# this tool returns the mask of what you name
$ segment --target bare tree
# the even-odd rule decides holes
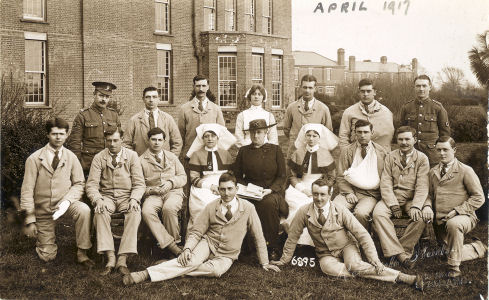
[[[480,84],[486,87],[489,87],[489,31],[486,31],[485,33],[478,35],[477,39],[478,45],[473,47],[468,53],[472,71],[478,80]]]
[[[460,91],[461,87],[463,86],[465,82],[464,73],[461,69],[454,67],[444,67],[439,75],[441,79],[442,83],[442,87],[454,91]]]

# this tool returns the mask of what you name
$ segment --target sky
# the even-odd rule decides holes
[[[365,60],[380,61],[380,56],[387,56],[388,61],[400,64],[410,64],[412,59],[416,57],[420,65],[426,69],[426,73],[437,83],[440,70],[448,66],[462,69],[468,82],[477,84],[477,80],[471,71],[467,52],[477,44],[477,35],[489,30],[489,0],[414,0],[392,1],[370,0],[358,1],[342,1],[292,0],[292,50],[313,51],[336,61],[338,48],[345,48],[345,60],[348,64],[348,56],[355,56],[356,60]],[[341,12],[341,7],[344,2],[349,2],[348,13]],[[391,2],[395,3],[394,15],[388,8]],[[328,13],[328,7],[335,2],[337,8]],[[323,5],[324,13],[317,9],[319,2]],[[359,11],[361,2],[366,10]],[[355,11],[350,10],[355,2]],[[384,2],[388,4],[384,11]]]

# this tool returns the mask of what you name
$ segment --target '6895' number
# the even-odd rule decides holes
[[[315,267],[316,263],[315,262],[315,258],[303,257],[299,257],[293,256],[291,263],[294,266],[305,267],[309,266],[310,267]]]

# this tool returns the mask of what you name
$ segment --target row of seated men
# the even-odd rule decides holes
[[[355,127],[357,141],[342,150],[337,166],[339,194],[332,205],[329,200],[332,193],[335,166],[330,152],[336,145],[335,135],[321,124],[307,124],[302,127],[295,144],[296,149],[289,161],[292,185],[285,191],[285,161],[279,147],[265,142],[265,138],[271,125],[263,119],[249,121],[251,144],[241,148],[231,168],[234,174],[221,175],[232,163],[225,153],[235,140],[225,127],[217,124],[203,124],[197,127],[195,139],[189,151],[192,188],[208,190],[217,196],[205,204],[192,218],[189,235],[183,251],[177,246],[178,233],[168,234],[177,226],[176,213],[162,223],[155,213],[172,194],[182,198],[181,189],[186,182],[183,166],[175,155],[161,148],[167,134],[157,127],[147,131],[150,147],[140,158],[131,150],[122,147],[122,132],[118,128],[105,131],[106,149],[94,156],[85,190],[94,207],[97,232],[97,252],[107,254],[108,262],[102,274],[108,274],[115,268],[124,275],[124,282],[128,284],[150,278],[156,280],[166,279],[169,273],[219,276],[228,269],[237,257],[245,228],[252,228],[259,252],[260,261],[265,269],[279,270],[275,266],[287,263],[304,228],[308,230],[319,258],[324,258],[321,267],[325,273],[345,276],[351,272],[383,280],[405,282],[422,287],[422,279],[383,267],[363,221],[363,209],[374,210],[374,226],[379,236],[385,257],[396,255],[402,263],[409,266],[410,254],[426,222],[434,221],[437,237],[448,244],[448,263],[451,276],[460,276],[460,261],[484,256],[487,247],[478,241],[463,246],[463,235],[475,227],[477,220],[474,212],[484,201],[480,183],[473,170],[455,159],[455,142],[450,138],[440,138],[436,144],[441,163],[428,171],[428,157],[413,148],[415,142],[414,129],[407,127],[398,128],[397,139],[400,149],[387,154],[383,148],[370,140],[373,129],[368,121],[357,120]],[[77,259],[85,266],[94,265],[85,252],[89,249],[90,213],[88,206],[79,201],[84,191],[84,178],[80,163],[71,151],[63,147],[70,126],[63,120],[58,118],[49,121],[46,126],[50,143],[27,159],[20,206],[27,210],[28,235],[37,236],[36,250],[42,259],[49,260],[56,256],[54,221],[66,212],[76,220]],[[163,267],[165,276],[152,275],[151,270],[130,274],[126,263],[127,255],[137,253],[137,230],[140,220],[140,203],[143,196],[153,200],[147,201],[151,218],[145,218],[161,247],[167,247],[178,256],[170,267],[172,273]],[[278,231],[279,216],[288,217],[295,215],[290,223],[289,235],[282,258],[269,264],[266,248],[272,245],[272,257]],[[110,215],[116,211],[125,211],[125,227],[117,259],[110,230]],[[261,185],[262,199],[251,205],[236,197],[236,183]],[[408,212],[411,222],[401,240],[397,240],[390,217],[400,217],[401,208]],[[287,204],[287,191],[292,189],[309,197],[309,202],[293,210]],[[361,262],[357,246],[351,246],[351,253],[344,230],[352,233],[367,254],[369,263]],[[323,182],[313,181],[323,193],[316,192],[308,180],[318,174],[327,179]],[[249,212],[244,222],[232,218],[244,210]],[[204,263],[202,269],[194,264],[185,268],[199,256]],[[207,175],[217,178],[217,185],[205,180]],[[144,172],[145,161],[156,172]],[[226,188],[220,186],[230,182],[230,186]],[[192,212],[192,192],[189,208]],[[152,227],[152,221],[160,224]],[[357,219],[350,213],[352,208]]]

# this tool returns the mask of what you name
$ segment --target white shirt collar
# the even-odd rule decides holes
[[[221,212],[225,215],[227,211],[227,209],[226,205],[231,205],[231,211],[233,215],[235,214],[238,209],[238,202],[235,196],[230,202],[226,203],[225,202],[221,200]]]
[[[53,157],[56,151],[48,142],[47,147],[47,148],[51,153],[52,151]],[[61,158],[63,150],[64,147],[62,146],[58,149],[59,153],[58,151],[58,157]]]
[[[454,158],[451,162],[447,163],[447,169],[446,169],[447,171],[451,168],[455,161],[455,160]],[[440,170],[442,169],[443,165],[440,161]]]
[[[205,109],[207,105],[209,100],[208,99],[206,96],[205,98],[202,102],[202,105],[204,108]],[[194,96],[194,100],[197,105],[198,105],[200,101],[195,97]]]
[[[308,109],[311,109],[314,104],[315,99],[316,100],[314,96],[311,100],[307,101],[308,103]],[[302,102],[304,106],[306,105],[306,101],[303,97],[302,99]]]
[[[146,115],[150,116],[148,115],[150,114],[148,113],[153,112],[153,114],[157,113],[159,109],[158,108],[157,106],[154,110],[151,110],[151,111],[145,108],[144,110]]]
[[[218,149],[217,144],[216,146],[212,148],[208,148],[207,146],[204,146],[204,149],[207,151],[217,151]]]
[[[259,106],[251,105],[249,109],[250,110],[263,110],[262,106],[260,104]]]
[[[326,201],[328,202],[320,209],[324,209],[323,210],[322,214],[325,216],[326,219],[328,217],[330,206],[331,200]],[[314,208],[316,215],[316,217],[319,217],[319,208],[314,203]]]
[[[316,145],[311,147],[308,145],[306,145],[306,149],[307,151],[313,153],[311,152],[316,152],[319,148],[319,144]]]

